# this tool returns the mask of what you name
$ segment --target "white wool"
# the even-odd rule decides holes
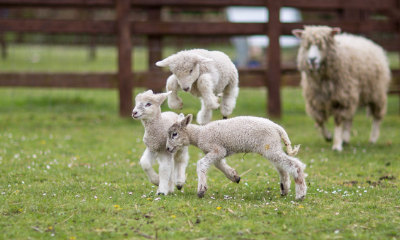
[[[293,34],[301,39],[297,60],[299,69],[302,77],[301,83],[303,90],[303,95],[306,101],[306,111],[315,121],[322,135],[328,141],[332,141],[332,136],[325,126],[329,117],[333,115],[335,122],[335,128],[334,141],[332,149],[341,151],[343,142],[349,143],[353,116],[359,106],[367,106],[373,118],[373,124],[369,142],[376,142],[379,136],[379,125],[386,112],[387,96],[387,91],[391,76],[388,61],[384,51],[381,47],[366,38],[349,34],[339,34],[341,29],[322,26],[305,26],[305,30],[293,30]],[[319,46],[316,52],[312,46]]]
[[[198,189],[198,196],[203,197],[207,189],[206,174],[208,168],[213,164],[217,164],[224,158],[237,153],[257,153],[268,159],[274,166],[277,170],[280,176],[281,186],[281,195],[287,195],[290,187],[290,175],[295,179],[296,185],[296,199],[303,199],[306,194],[306,189],[304,169],[307,166],[298,159],[293,156],[297,154],[300,146],[296,146],[292,149],[291,143],[285,130],[277,124],[267,119],[255,117],[237,117],[225,120],[214,121],[206,125],[202,126],[190,124],[193,115],[188,114],[185,119],[178,121],[168,129],[167,151],[174,152],[189,145],[193,145],[201,149],[207,155],[198,161],[197,170],[199,182]],[[231,180],[236,182],[241,179],[234,170],[226,176]],[[281,143],[282,139],[286,147],[288,155],[283,151]]]
[[[180,118],[176,113],[170,112],[161,112],[160,106],[168,96],[170,93],[155,94],[150,90],[148,91],[137,95],[135,100],[136,104],[132,112],[132,117],[137,120],[141,120],[145,128],[145,132],[143,140],[147,147],[140,160],[140,163],[143,169],[152,183],[158,186],[157,193],[166,195],[173,192],[176,185],[179,190],[184,186],[186,177],[185,172],[188,162],[189,156],[187,147],[182,149],[174,154],[172,154],[166,151],[167,134],[168,128]],[[157,159],[159,163],[159,175],[153,170],[152,166],[156,161]]]
[[[202,49],[193,49],[179,52],[163,60],[156,63],[157,66],[164,67],[168,66],[173,74],[167,80],[166,87],[167,91],[173,91],[168,100],[168,104],[171,109],[182,109],[183,105],[182,100],[178,97],[177,93],[180,88],[201,99],[202,106],[197,116],[197,123],[204,125],[211,121],[212,111],[219,108],[223,117],[226,118],[230,115],[235,107],[237,97],[239,92],[238,81],[238,72],[235,66],[227,55],[219,51],[210,51]],[[217,95],[221,96],[221,102],[220,104]]]

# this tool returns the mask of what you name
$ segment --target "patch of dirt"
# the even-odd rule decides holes
[[[384,175],[386,176],[382,176],[378,179],[381,180],[386,180],[384,179],[391,180],[395,180],[396,178],[392,175]]]

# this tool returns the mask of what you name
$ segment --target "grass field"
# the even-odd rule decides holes
[[[400,239],[400,122],[398,97],[389,96],[388,113],[381,127],[381,137],[375,145],[367,143],[372,121],[365,116],[365,110],[360,110],[355,117],[351,143],[340,153],[330,151],[331,143],[326,143],[314,128],[314,123],[305,113],[300,88],[283,88],[283,118],[275,121],[286,129],[293,144],[302,144],[298,156],[306,165],[308,192],[305,200],[300,202],[294,200],[294,185],[292,180],[291,194],[285,197],[279,197],[278,175],[267,160],[256,154],[240,154],[229,157],[227,162],[243,176],[239,184],[232,183],[220,172],[212,167],[208,174],[209,189],[204,199],[197,199],[196,161],[204,155],[195,147],[190,147],[190,161],[187,171],[187,180],[183,190],[167,196],[155,196],[156,187],[151,185],[138,162],[146,146],[142,141],[144,129],[141,123],[130,118],[122,119],[118,117],[117,92],[113,90],[87,90],[0,88],[0,239],[228,239]],[[241,89],[234,115],[251,115],[265,117],[266,89]],[[201,103],[186,93],[181,93],[184,104],[183,113],[197,113]],[[1,71],[9,70],[10,66],[16,66],[18,61],[0,62]],[[214,119],[221,119],[220,112],[214,111]],[[165,104],[162,111],[170,111]],[[145,90],[137,89],[134,95]],[[331,120],[328,128],[334,128]]]

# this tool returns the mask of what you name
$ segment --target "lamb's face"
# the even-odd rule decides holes
[[[174,153],[183,147],[189,145],[189,138],[185,128],[181,126],[181,123],[177,122],[170,127],[168,131],[168,137],[167,141],[166,148],[170,153]]]
[[[323,62],[325,61],[328,49],[334,44],[334,40],[333,36],[341,31],[340,29],[327,27],[323,26],[306,26],[304,30],[293,30],[294,35],[301,39],[301,47],[300,51],[302,54],[302,59],[306,61],[309,69],[314,71],[318,70]]]
[[[171,93],[172,92],[165,93],[155,94],[150,90],[146,91],[146,92],[138,94],[135,99],[135,106],[132,112],[132,117],[136,120],[145,120],[150,119],[157,115],[161,113],[161,111],[160,106]]]
[[[200,71],[199,64],[198,64],[194,61],[193,60],[195,59],[186,58],[184,62],[180,62],[179,64],[171,64],[170,68],[171,70],[177,78],[178,79],[178,83],[183,91],[187,92],[191,90],[192,85],[199,77]]]

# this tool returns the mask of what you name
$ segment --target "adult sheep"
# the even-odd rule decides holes
[[[340,34],[341,29],[324,26],[305,26],[304,30],[295,29],[291,32],[301,40],[297,60],[298,68],[301,72],[301,83],[306,104],[306,111],[315,121],[323,137],[328,141],[332,140],[331,134],[326,128],[325,124],[330,116],[334,115],[335,128],[332,150],[342,151],[343,142],[348,143],[350,139],[350,132],[352,124],[352,119],[358,106],[367,106],[373,118],[372,128],[369,141],[375,143],[379,136],[379,126],[386,112],[387,96],[387,91],[391,76],[387,58],[383,49],[379,46],[366,38],[349,34]]]
[[[238,83],[238,72],[235,66],[227,55],[219,51],[210,51],[202,49],[194,49],[192,50],[182,51],[172,55],[165,59],[155,64],[160,67],[169,67],[173,74],[167,79],[166,89],[173,92],[168,98],[168,104],[171,109],[181,109],[183,105],[182,101],[177,94],[179,87],[185,92],[189,92],[193,95],[201,99],[202,106],[197,116],[197,122],[202,125],[209,123],[212,117],[212,111],[219,108],[224,119],[230,115],[235,107],[239,90]],[[222,93],[221,105],[216,95]]]

